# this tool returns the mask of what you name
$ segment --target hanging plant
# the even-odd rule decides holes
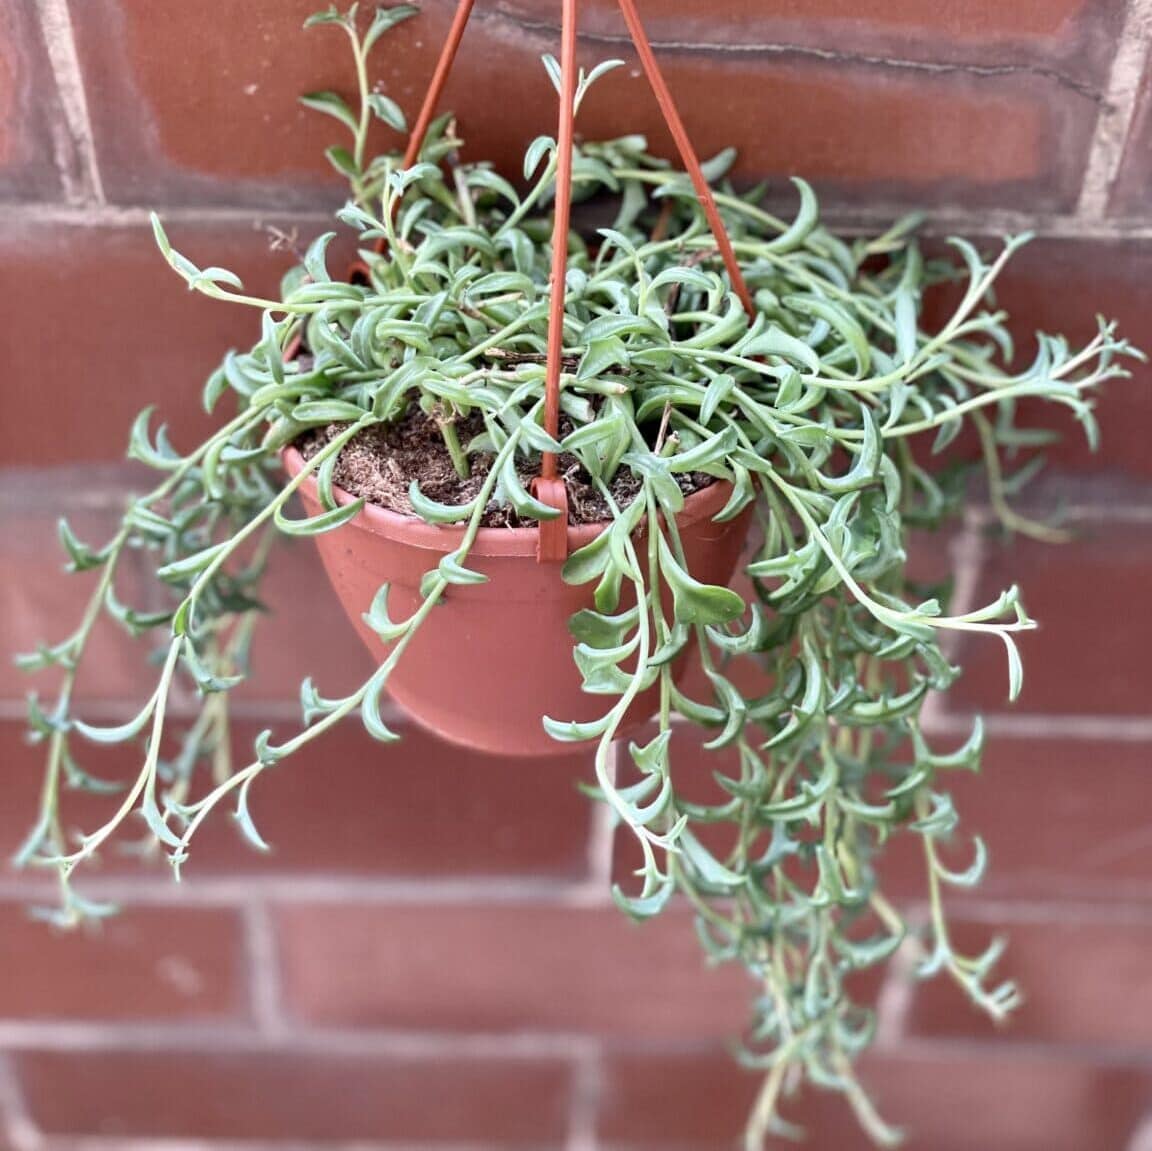
[[[59,525],[71,570],[100,573],[77,630],[21,662],[61,674],[56,700],[29,702],[30,733],[47,748],[42,804],[19,860],[59,876],[58,924],[109,913],[73,887],[74,874],[140,819],[180,873],[207,818],[228,811],[254,846],[265,847],[248,809],[252,785],[348,717],[389,741],[382,702],[387,692],[449,738],[515,754],[590,748],[593,791],[639,848],[636,880],[612,892],[626,914],[649,919],[679,897],[694,907],[701,941],[712,960],[744,964],[759,989],[742,1059],[766,1073],[746,1146],[784,1129],[778,1106],[804,1080],[843,1092],[876,1142],[894,1142],[852,1069],[873,1034],[873,1012],[850,999],[845,981],[905,947],[919,953],[919,975],[947,974],[994,1019],[1008,1014],[1018,995],[990,975],[999,945],[974,958],[953,950],[942,892],[978,883],[987,858],[978,838],[962,870],[944,861],[958,833],[948,774],[979,767],[981,728],[959,749],[930,747],[920,720],[926,699],[958,676],[940,642],[959,631],[1005,645],[1011,698],[1022,686],[1014,635],[1033,626],[1014,587],[979,609],[954,616],[906,570],[909,531],[945,527],[963,501],[962,471],[939,461],[965,423],[975,428],[993,504],[1009,529],[1044,532],[1012,511],[1006,457],[1037,437],[1022,421],[1030,397],[1068,408],[1095,442],[1091,393],[1137,353],[1106,322],[1083,348],[1042,334],[1033,364],[1019,372],[993,285],[1025,237],[1010,238],[991,259],[957,239],[958,263],[925,261],[909,220],[874,238],[843,240],[821,226],[814,192],[797,179],[798,215],[783,222],[726,180],[729,153],[686,175],[651,155],[640,136],[572,146],[571,117],[597,74],[576,75],[573,20],[566,20],[563,64],[546,61],[561,93],[561,143],[542,137],[527,147],[522,184],[483,163],[459,163],[454,121],[425,109],[406,158],[366,152],[372,120],[403,130],[401,109],[367,83],[367,55],[413,8],[379,9],[362,35],[353,11],[313,17],[348,34],[360,83],[357,107],[328,92],[304,100],[348,127],[352,145],[327,151],[352,188],[338,219],[361,253],[351,280],[329,270],[330,232],[313,242],[275,300],[251,296],[229,270],[194,266],[153,220],[161,253],[194,291],[259,310],[262,335],[250,352],[228,355],[203,390],[218,430],[183,456],[144,411],[133,426],[128,454],[160,474],[155,488],[130,502],[115,537],[96,548]],[[349,613],[380,659],[375,672],[351,694],[333,699],[309,679],[301,687],[302,724],[293,734],[261,733],[245,761],[231,761],[228,707],[262,618],[260,584],[282,536],[315,536]],[[127,723],[103,728],[79,717],[71,698],[95,624],[114,618],[160,666],[154,693]],[[70,791],[114,788],[83,769],[85,743],[138,744],[141,763],[106,822],[72,839],[61,808]],[[931,916],[911,926],[878,887],[876,855],[893,835],[921,842]],[[686,800],[671,738],[678,723],[702,730],[708,750],[725,753],[714,804]],[[116,582],[128,557],[142,553],[169,597],[163,611],[123,603]],[[921,326],[924,289],[948,277],[961,284],[954,312],[935,330]],[[613,225],[588,235],[568,225],[570,197],[613,204]],[[194,686],[199,712],[178,734],[165,713],[178,681]],[[732,677],[735,661],[758,660],[766,692],[750,699]],[[751,526],[744,594],[727,587]],[[616,778],[613,745],[630,739]]]

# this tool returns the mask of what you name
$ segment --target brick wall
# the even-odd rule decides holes
[[[743,1023],[746,989],[739,976],[705,973],[683,917],[635,929],[607,903],[613,837],[573,786],[588,769],[579,757],[527,766],[451,751],[417,732],[384,749],[349,727],[267,779],[253,803],[275,853],[256,858],[223,827],[207,831],[180,890],[158,869],[112,858],[88,890],[131,905],[99,934],[57,938],[24,914],[38,883],[25,875],[0,877],[0,1149],[22,1151],[318,1147],[612,1149],[701,1151],[729,1146],[756,1085],[731,1066],[722,1044]],[[118,464],[135,410],[155,400],[182,440],[200,430],[199,382],[224,349],[249,341],[252,317],[188,296],[153,251],[145,209],[158,206],[193,259],[234,267],[255,285],[275,283],[264,224],[311,236],[340,194],[316,161],[328,129],[294,109],[298,91],[345,85],[339,38],[295,33],[316,0],[0,0],[0,263],[5,444],[0,475],[0,626],[5,654],[60,632],[75,611],[75,578],[59,575],[52,525],[65,509],[93,539],[112,524],[131,476]],[[969,712],[987,710],[992,741],[984,777],[959,786],[960,807],[989,838],[994,872],[982,893],[957,904],[960,935],[1004,929],[1013,939],[1005,973],[1020,977],[1030,998],[1014,1023],[998,1035],[945,985],[915,989],[896,970],[881,988],[881,1040],[866,1072],[884,1105],[931,1151],[1145,1151],[1152,1146],[1152,747],[1147,590],[1152,569],[1152,392],[1147,371],[1103,400],[1104,456],[1068,444],[1034,500],[1071,506],[1079,538],[1061,548],[988,539],[986,510],[974,505],[952,549],[966,603],[1018,578],[1044,627],[1024,644],[1029,677],[1021,704],[1006,708],[998,649],[961,650],[970,672],[932,719],[938,734],[966,732]],[[930,228],[984,234],[1028,225],[1040,232],[1002,288],[1024,341],[1037,326],[1085,334],[1101,310],[1147,347],[1152,296],[1152,99],[1147,78],[1152,0],[956,0],[948,5],[869,0],[648,0],[642,5],[702,152],[739,140],[744,176],[809,175],[836,216],[865,223],[914,204],[932,209]],[[451,97],[478,152],[509,158],[525,136],[550,129],[550,97],[533,58],[555,42],[556,4],[541,0],[482,3]],[[334,692],[366,668],[307,547],[296,547],[276,578],[273,606],[307,605],[257,656],[262,676],[243,697],[240,739],[295,710],[296,683],[308,671]],[[21,742],[22,681],[0,663],[0,849],[13,850],[33,810],[38,757]],[[449,0],[431,0],[378,66],[391,92],[411,108],[450,15]],[[590,99],[582,126],[589,135],[641,128],[661,139],[643,81],[621,69]],[[105,636],[87,691],[93,715],[119,715],[145,684],[117,636]],[[816,1095],[801,1108],[819,1129],[818,1149],[861,1145],[842,1109]],[[611,0],[587,0],[586,58],[623,53]],[[913,905],[921,896],[913,866],[896,854],[890,881]]]

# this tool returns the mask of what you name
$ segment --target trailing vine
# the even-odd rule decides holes
[[[629,916],[654,917],[679,895],[695,909],[700,940],[712,960],[743,964],[759,988],[742,1055],[765,1079],[746,1134],[749,1151],[782,1130],[781,1103],[803,1081],[842,1091],[873,1140],[896,1142],[852,1070],[873,1035],[873,1013],[848,994],[849,977],[919,943],[921,975],[946,974],[993,1018],[1011,1011],[1018,994],[991,977],[998,946],[975,958],[955,952],[944,912],[944,890],[979,883],[987,858],[979,838],[963,871],[949,866],[959,818],[947,791],[949,773],[979,768],[981,728],[959,749],[932,748],[922,728],[924,701],[956,680],[940,637],[966,631],[1005,645],[1011,697],[1022,683],[1014,636],[1033,626],[1014,587],[980,609],[955,615],[907,575],[908,529],[940,529],[959,511],[964,485],[936,462],[967,421],[976,428],[993,505],[1008,528],[1051,535],[1013,512],[1005,460],[1035,437],[1018,402],[1032,396],[1069,409],[1094,443],[1092,392],[1138,353],[1107,324],[1081,349],[1042,335],[1032,364],[1018,372],[995,282],[1026,236],[1010,238],[991,259],[957,239],[958,265],[924,260],[909,220],[874,238],[845,241],[821,226],[815,193],[799,179],[796,218],[782,221],[726,180],[729,152],[707,166],[758,312],[751,321],[729,287],[691,183],[632,136],[577,147],[573,172],[579,194],[615,204],[615,222],[593,235],[571,233],[565,309],[564,437],[549,437],[542,420],[549,284],[548,209],[557,171],[555,141],[541,137],[526,150],[522,188],[484,163],[459,163],[454,121],[440,119],[414,168],[366,151],[372,121],[404,129],[400,108],[368,84],[368,52],[412,8],[379,9],[362,35],[354,11],[312,18],[348,34],[360,92],[356,108],[329,92],[304,99],[348,128],[352,144],[326,153],[353,192],[337,218],[357,239],[365,274],[351,283],[328,269],[329,232],[313,242],[275,300],[251,296],[229,270],[194,266],[153,219],[161,254],[195,292],[257,309],[263,329],[249,352],[229,353],[203,389],[207,411],[236,408],[202,444],[182,456],[145,410],[132,428],[128,454],[159,474],[155,488],[131,501],[111,542],[94,548],[59,526],[70,569],[100,573],[76,631],[20,660],[29,670],[60,669],[54,700],[29,699],[30,733],[46,750],[41,806],[18,861],[58,876],[60,925],[110,912],[78,891],[72,878],[110,843],[143,827],[180,873],[207,818],[224,809],[257,849],[265,846],[248,810],[251,787],[295,752],[350,716],[381,741],[395,738],[381,714],[390,675],[425,617],[455,586],[483,581],[468,560],[486,510],[499,505],[527,523],[557,514],[528,491],[516,467],[548,451],[575,456],[612,511],[605,531],[563,566],[565,581],[595,587],[595,607],[572,618],[573,654],[588,692],[604,696],[603,718],[588,724],[541,716],[552,737],[593,748],[595,791],[640,847],[636,881],[613,892]],[[228,694],[245,679],[263,615],[259,590],[279,538],[339,530],[364,502],[337,502],[333,479],[342,448],[360,431],[418,410],[435,415],[458,472],[484,476],[477,496],[458,507],[409,491],[414,513],[431,524],[465,523],[464,543],[425,576],[417,611],[393,620],[384,585],[364,618],[391,652],[354,692],[334,699],[305,679],[297,731],[259,734],[245,762],[232,762]],[[754,596],[696,582],[687,566],[676,524],[685,473],[704,473],[733,485],[722,520],[754,507],[760,542],[746,569]],[[72,694],[94,626],[108,616],[158,655],[156,688],[130,721],[101,727],[77,715]],[[137,745],[141,765],[105,823],[73,839],[63,811],[69,791],[114,789],[82,767],[86,743]],[[910,925],[878,888],[875,857],[894,834],[921,840],[931,915],[926,925]],[[698,727],[736,769],[717,772],[719,802],[689,802],[677,774],[672,735],[680,722]],[[614,776],[613,744],[631,701],[655,685],[660,699],[650,738],[628,747],[629,775]],[[117,579],[128,557],[143,552],[169,599],[163,611],[122,603]],[[950,275],[964,285],[951,317],[935,332],[921,326],[924,289]],[[318,427],[327,437],[294,479],[283,480],[280,451]],[[675,656],[696,649],[710,690],[690,696],[671,677]],[[760,660],[770,690],[748,699],[731,677],[734,659]],[[167,713],[179,681],[196,689],[197,715],[177,734]],[[309,476],[319,484],[321,514],[298,519],[291,498]],[[624,469],[638,482],[632,502],[617,501],[611,481]],[[457,429],[478,419],[484,430],[464,444]],[[582,79],[578,99],[608,64]]]

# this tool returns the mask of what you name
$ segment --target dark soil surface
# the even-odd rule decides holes
[[[471,455],[472,474],[464,481],[457,474],[437,424],[415,406],[395,424],[373,426],[358,433],[341,451],[334,473],[335,485],[356,496],[400,514],[414,514],[407,494],[412,480],[416,479],[424,496],[443,504],[465,504],[478,493],[491,467],[491,455]],[[557,461],[568,492],[569,523],[573,525],[601,522],[611,519],[610,509],[575,456],[564,454]],[[509,506],[492,501],[485,510],[481,524],[488,527],[535,526],[536,520],[524,520]],[[306,459],[310,458],[345,426],[334,424],[309,431],[295,444]],[[620,469],[611,486],[613,497],[622,508],[632,502],[640,489],[640,482],[626,469]],[[476,415],[457,422],[456,431],[463,447],[484,431],[483,419]],[[713,477],[699,472],[676,476],[686,495],[712,484]],[[527,489],[539,471],[538,460],[521,460],[517,472]],[[561,437],[572,429],[561,426]]]

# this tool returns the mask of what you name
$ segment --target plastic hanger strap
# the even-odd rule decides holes
[[[544,428],[553,439],[558,438],[565,309],[566,282],[572,184],[576,82],[576,37],[579,0],[563,0],[559,126],[557,136],[557,172],[552,236],[551,294],[549,315],[545,397]],[[555,556],[556,545],[545,548],[544,539],[546,522],[541,522],[541,544],[539,554],[540,562],[553,562],[557,558],[566,558],[567,495],[563,482],[558,479],[557,459],[554,452],[543,452],[539,489],[548,497],[543,500],[563,513],[550,524],[560,523],[564,530],[552,533],[554,540],[562,540],[563,554]]]
[[[638,56],[663,117],[698,196],[734,289],[749,317],[755,316],[755,306],[739,265],[726,227],[721,217],[711,188],[706,178],[652,48],[633,0],[617,0]]]
[[[530,485],[532,495],[542,503],[557,510],[559,514],[554,519],[539,520],[537,558],[539,563],[564,563],[568,557],[568,502],[565,481],[559,476],[548,478],[541,475],[535,478]]]

